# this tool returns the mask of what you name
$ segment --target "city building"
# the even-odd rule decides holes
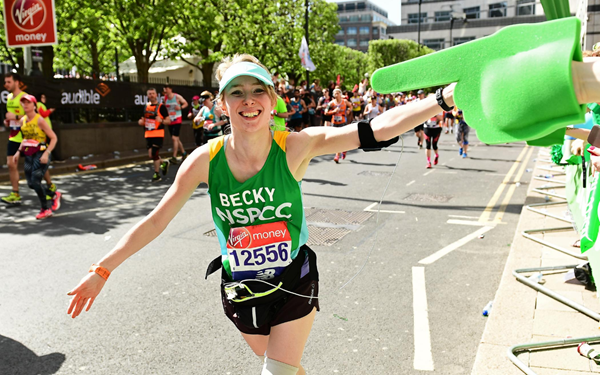
[[[534,23],[546,21],[543,9],[540,3],[533,0],[489,0],[485,1],[477,0],[462,0],[458,1],[446,0],[422,0],[419,16],[419,1],[415,0],[403,1],[401,7],[402,17],[401,26],[389,26],[387,30],[388,37],[418,41],[422,44],[435,50],[439,50],[490,35],[506,26],[524,23]],[[570,10],[573,15],[577,14],[578,7],[587,5],[587,30],[585,44],[585,49],[591,49],[594,43],[600,41],[600,0],[586,0],[570,0]],[[419,33],[419,18],[421,22]]]
[[[368,51],[368,45],[370,40],[383,39],[387,39],[387,28],[396,25],[388,19],[388,13],[373,3],[367,0],[362,1],[350,1],[338,2],[338,16],[341,29],[336,36],[335,44],[346,46],[364,52]]]

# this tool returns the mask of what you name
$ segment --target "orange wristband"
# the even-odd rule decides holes
[[[89,272],[93,272],[97,274],[104,279],[107,280],[111,273],[110,271],[109,271],[105,268],[95,264],[94,264],[90,267]]]

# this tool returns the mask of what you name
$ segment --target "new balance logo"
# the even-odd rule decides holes
[[[269,280],[274,278],[275,276],[275,269],[268,269],[261,271],[257,272],[256,277],[257,279],[264,280]]]

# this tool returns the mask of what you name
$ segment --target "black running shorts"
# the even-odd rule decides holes
[[[7,151],[7,156],[14,156],[19,148],[21,143],[12,141],[9,140],[8,142]]]
[[[265,324],[258,329],[248,327],[241,322],[235,313],[234,308],[231,304],[225,301],[224,296],[222,296],[223,307],[226,315],[242,333],[254,335],[269,335],[272,327],[284,323],[302,318],[310,314],[315,309],[320,310],[318,298],[309,298],[292,295],[290,295],[285,303],[274,316],[269,324]],[[298,286],[292,291],[301,295],[318,297],[318,281],[311,280],[310,274],[302,278]]]
[[[414,128],[415,133],[416,132],[423,131],[424,129],[424,125],[422,124],[419,125]]]
[[[169,132],[171,136],[175,136],[179,137],[181,128],[181,123],[177,124],[171,125],[168,125]]]
[[[156,147],[161,148],[163,144],[164,138],[160,137],[152,137],[150,138],[146,138],[147,145],[147,149],[149,149],[153,147]]]

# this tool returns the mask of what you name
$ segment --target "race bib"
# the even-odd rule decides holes
[[[268,280],[280,275],[291,262],[291,247],[292,243],[286,222],[281,221],[267,224],[234,228],[230,230],[227,246],[230,266],[233,280],[252,279]]]
[[[339,123],[341,123],[343,121],[343,117],[341,116],[334,116],[334,122]]]
[[[145,119],[145,126],[146,130],[151,131],[156,129],[156,124],[155,120],[151,119]]]
[[[40,144],[41,143],[35,140],[30,139],[26,139],[21,142],[23,147],[38,147]]]
[[[15,130],[16,131],[20,130],[21,126],[21,123],[19,121],[13,120],[9,120],[9,126],[11,130]]]
[[[173,121],[174,121],[178,119],[177,112],[175,111],[169,111],[169,116],[172,122]]]

